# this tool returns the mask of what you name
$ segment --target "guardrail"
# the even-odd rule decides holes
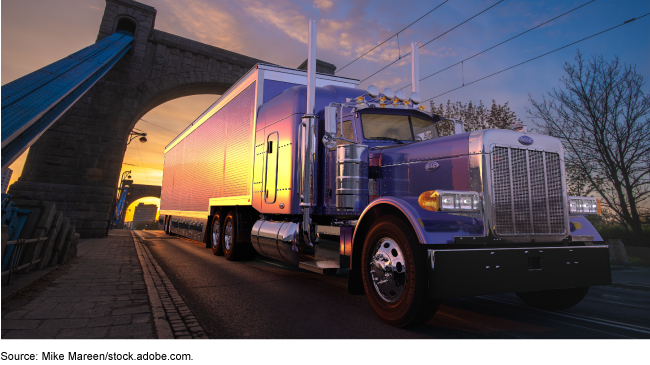
[[[7,252],[7,259],[6,270],[2,272],[0,276],[9,275],[6,284],[9,284],[13,273],[31,266],[41,261],[41,258],[35,258],[35,251],[29,261],[29,262],[22,265],[19,265],[24,247],[28,244],[38,244],[39,242],[46,241],[48,237],[40,237],[42,238],[30,239],[21,239],[7,242],[6,246],[12,246],[12,250]]]

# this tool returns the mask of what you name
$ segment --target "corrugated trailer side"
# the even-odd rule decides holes
[[[210,107],[166,147],[161,198],[161,229],[201,241],[211,222],[211,216],[216,209],[224,214],[233,209],[242,209],[253,216],[256,211],[252,206],[254,190],[253,185],[253,172],[255,161],[255,131],[266,127],[264,117],[257,121],[257,113],[260,106],[294,86],[306,84],[306,71],[286,68],[277,65],[259,64],[250,70]],[[318,74],[316,81],[318,86],[333,85],[356,87],[359,81],[328,75]],[[293,150],[293,143],[282,143],[278,140],[273,144],[285,154]],[[285,194],[289,194],[285,186],[275,187]],[[259,161],[258,169],[264,168],[264,161]]]
[[[254,78],[251,83],[245,86],[225,104],[217,105],[167,147],[165,154],[161,200],[161,213],[177,216],[200,216],[205,219],[209,213],[209,200],[218,198],[239,199],[243,203],[250,201],[253,161],[252,155],[254,139],[254,116],[256,107],[257,83]]]

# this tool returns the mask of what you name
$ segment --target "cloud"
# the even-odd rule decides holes
[[[457,52],[451,48],[445,46],[441,46],[436,49],[424,48],[419,50],[418,53],[421,55],[431,56],[439,58],[455,57],[457,54]]]
[[[235,51],[242,51],[242,42],[237,42],[237,21],[227,11],[218,9],[203,1],[191,0],[165,0],[173,14],[172,22],[189,32],[200,41],[205,43],[220,46]],[[177,18],[178,22],[174,22]]]
[[[315,0],[314,2],[314,6],[317,8],[324,10],[329,10],[334,5],[332,1],[328,0]]]
[[[308,18],[297,10],[289,7],[287,3],[280,3],[281,6],[276,6],[272,3],[263,3],[259,1],[254,1],[245,5],[244,10],[259,19],[273,25],[284,32],[288,36],[297,40],[305,44],[308,42],[308,32],[306,31],[308,22]],[[298,26],[301,24],[305,25],[302,27]]]

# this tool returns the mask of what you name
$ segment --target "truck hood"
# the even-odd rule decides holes
[[[376,147],[371,151],[371,158],[376,156],[377,153],[381,154],[381,166],[388,166],[416,162],[441,159],[468,155],[469,151],[469,139],[470,133],[465,133],[454,135],[428,140],[401,145]]]

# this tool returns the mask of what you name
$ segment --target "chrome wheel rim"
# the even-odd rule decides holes
[[[220,236],[220,226],[218,221],[215,221],[213,225],[212,238],[212,245],[215,249],[218,245],[218,244]]]
[[[228,221],[225,228],[224,235],[224,245],[225,250],[229,252],[231,250],[232,246],[232,237],[233,231],[232,222]]]
[[[406,268],[404,256],[396,242],[390,238],[386,237],[379,240],[373,249],[369,264],[369,272],[376,293],[385,301],[391,303],[398,301],[404,293],[406,280]]]

